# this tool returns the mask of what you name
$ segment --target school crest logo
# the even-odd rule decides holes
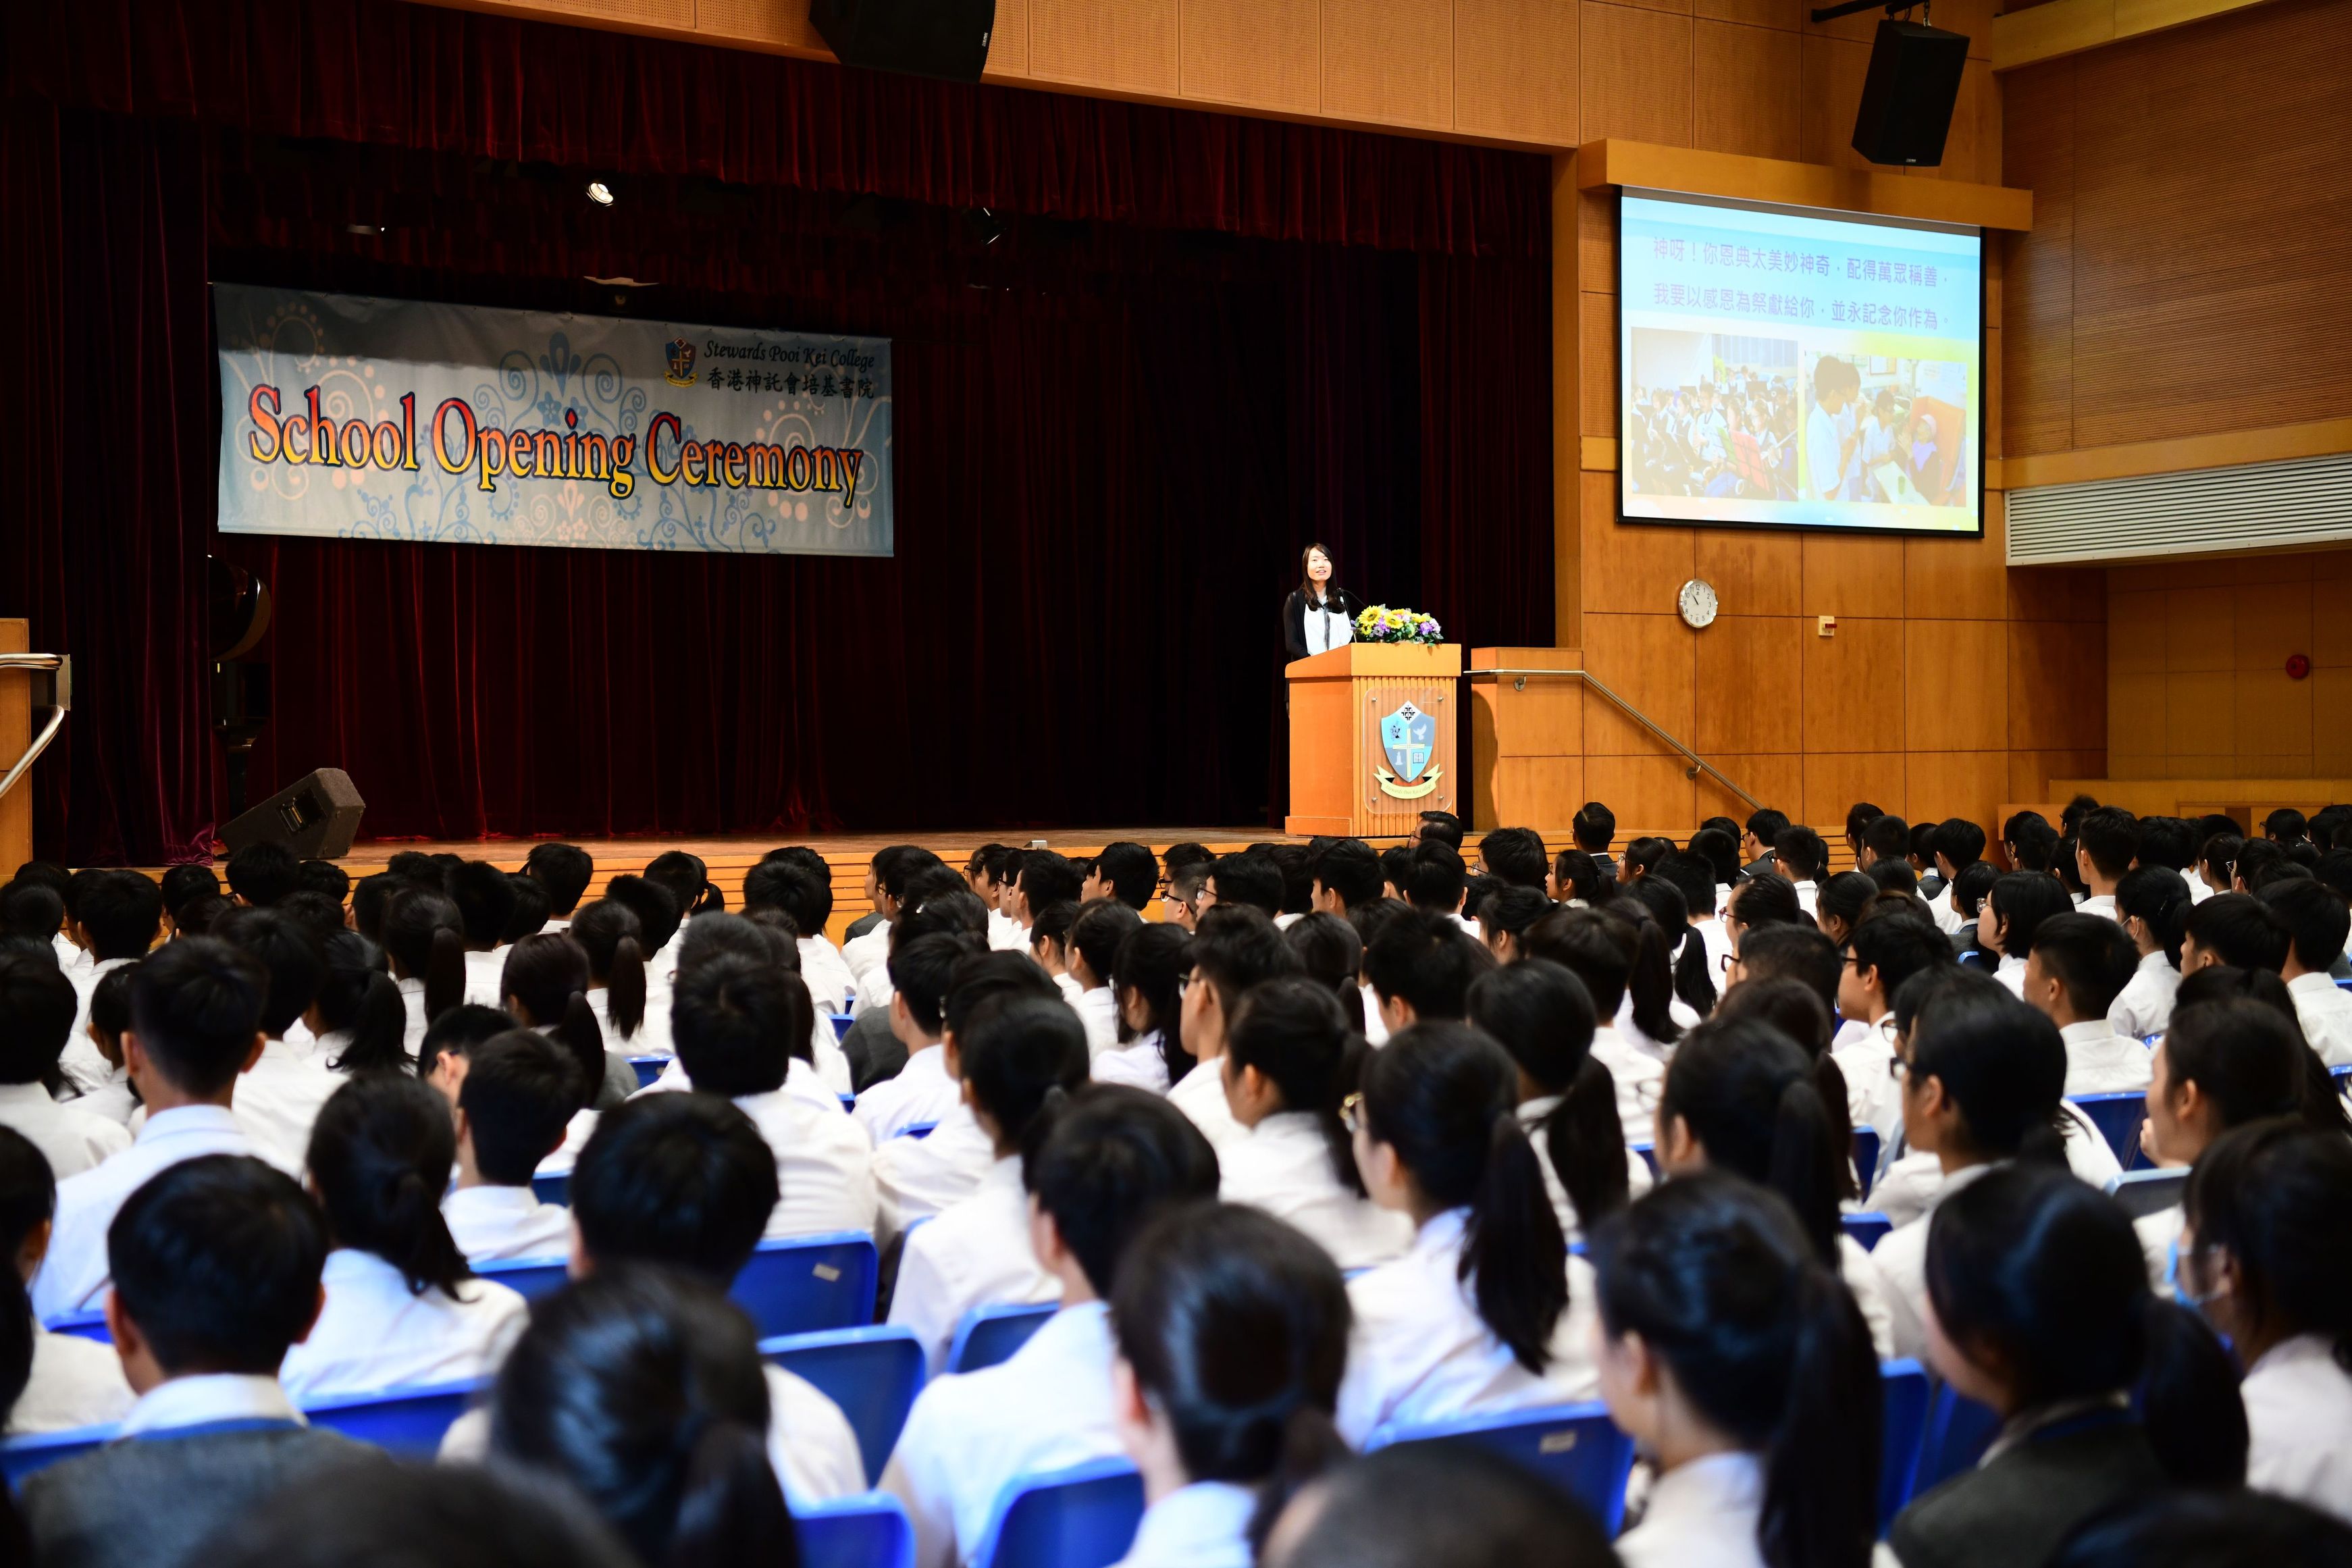
[[[666,346],[667,363],[666,380],[671,384],[683,387],[694,384],[697,379],[694,368],[698,353],[690,341],[681,337],[670,340]]]
[[[1387,765],[1374,764],[1380,790],[1394,798],[1412,799],[1426,796],[1435,789],[1444,770],[1431,765],[1435,742],[1435,720],[1409,700],[1381,721],[1381,741]]]

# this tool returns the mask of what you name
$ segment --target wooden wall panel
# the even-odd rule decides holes
[[[793,0],[685,0],[686,26],[718,37],[770,47],[815,50],[824,48],[823,41],[808,20],[808,5]],[[1006,6],[1000,3],[997,33],[991,46],[991,67],[1003,67],[1007,58],[1003,12]],[[575,8],[567,4],[548,6],[551,11],[568,12]],[[662,0],[652,0],[658,9],[677,10]],[[1021,52],[1021,45],[1013,44],[1013,53]]]
[[[1796,34],[1715,20],[1694,20],[1693,145],[1700,149],[1794,161],[1801,155],[1801,41]]]
[[[1899,752],[1809,752],[1803,759],[1803,820],[1820,828],[1834,827],[1842,833],[1845,812],[1855,802],[1867,800],[1893,811],[1906,795],[1905,756]]]
[[[1782,753],[1801,750],[1801,702],[1790,702],[1790,695],[1802,692],[1805,638],[1812,628],[1794,616],[1723,616],[1696,637],[1696,680],[1695,748],[1712,761],[1717,753]]]
[[[1905,541],[1897,537],[1849,537],[1814,532],[1803,535],[1802,614],[1813,616],[1827,615],[1842,617],[1901,617],[1906,607]]]
[[[1173,95],[1181,89],[1178,49],[1180,28],[1178,0],[1139,0],[1110,7],[1091,0],[1029,0],[1030,74],[1046,80],[1064,80],[1108,89]]]
[[[1583,292],[1580,294],[1579,375],[1580,423],[1582,434],[1614,438],[1619,434],[1618,382],[1618,334],[1613,264],[1610,278],[1612,292]]]
[[[1454,0],[1454,126],[1465,132],[1517,137],[1565,146],[1576,143],[1580,128],[1578,106],[1578,7],[1561,0]]]
[[[1904,542],[1906,613],[1913,616],[1998,620],[2008,618],[2008,571],[2004,565],[2005,534],[1998,503],[1988,505],[1984,537],[1980,540],[1908,539]]]
[[[1799,817],[1803,799],[1803,756],[1792,752],[1771,754],[1708,753],[1708,760],[1725,775],[1766,805]],[[1743,823],[1754,808],[1704,773],[1692,782],[1696,798],[1696,817],[1700,820],[1711,816],[1725,816]]]
[[[1851,147],[1852,133],[1869,52],[1868,43],[1823,36],[1810,26],[1802,44],[1803,117],[1801,129],[1802,161],[1847,169],[1865,169],[1873,166]],[[1826,25],[1832,28],[1855,20],[1869,26],[1872,19],[1865,16]]]
[[[1906,792],[1901,807],[1884,802],[1913,822],[1966,816],[1980,824],[1997,823],[1999,806],[2006,797],[2008,752],[1997,750],[1984,752],[1915,752],[1906,757]]]
[[[1181,89],[1186,98],[1286,112],[1314,115],[1320,106],[1318,0],[1182,0],[1180,47]]]
[[[2103,628],[2084,623],[2012,622],[2008,624],[2009,744],[2017,750],[2105,748],[2106,677],[2105,668],[2105,641]]]
[[[1684,763],[1671,755],[1589,755],[1584,762],[1584,782],[1589,797],[1609,803],[1625,826],[1654,827],[1686,835],[1696,827],[1694,784],[1684,775]]]
[[[1803,734],[1806,750],[1828,752],[1901,750],[1904,744],[1906,632],[1902,620],[1841,619],[1834,637],[1806,637],[1804,661]]]
[[[1691,9],[1696,16],[1793,33],[1802,30],[1810,0],[1692,0]]]
[[[1707,529],[1697,531],[1696,574],[1715,586],[1722,614],[1729,616],[1797,616],[1802,614],[1803,537],[1791,531]]]
[[[1670,734],[1686,739],[1694,731],[1696,655],[1692,632],[1673,615],[1589,614],[1585,617],[1585,668]],[[1605,699],[1588,691],[1585,701],[1584,731],[1587,760],[1608,755],[1673,755]]]
[[[1424,0],[1323,0],[1319,17],[1322,113],[1400,126],[1451,129],[1454,123],[1454,43],[1452,7]]]
[[[1906,748],[1916,752],[2000,751],[2007,748],[2007,631],[2004,622],[1986,620],[1937,620],[1914,618],[1906,622]]]
[[[1618,137],[1676,146],[1692,144],[1692,22],[1685,15],[1580,0],[1581,135],[1585,142]]]
[[[1680,586],[1695,574],[1694,530],[1686,527],[1648,523],[1629,524],[1616,521],[1615,473],[1585,472],[1582,476],[1584,605],[1585,612],[1671,613]]]

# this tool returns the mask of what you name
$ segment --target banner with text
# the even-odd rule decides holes
[[[893,552],[890,341],[398,300],[223,284],[214,286],[223,409],[219,467],[219,526],[224,532],[564,547],[887,556]]]

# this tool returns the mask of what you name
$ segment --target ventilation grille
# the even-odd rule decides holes
[[[2007,496],[2007,560],[2012,565],[2032,565],[2305,546],[2352,541],[2352,453],[2319,458],[2011,490]]]

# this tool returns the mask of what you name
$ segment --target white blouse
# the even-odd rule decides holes
[[[1745,1451],[1712,1454],[1687,1462],[1656,1479],[1640,1522],[1625,1531],[1614,1544],[1625,1568],[1764,1568],[1758,1535],[1765,1484],[1759,1458]]]
[[[2334,1348],[2326,1337],[2315,1334],[2290,1339],[2273,1347],[2247,1373],[2241,1388],[2251,1436],[2246,1480],[2248,1487],[2294,1499],[2352,1523],[2352,1379],[2335,1358]]]
[[[1408,1215],[1381,1207],[1340,1181],[1334,1163],[1331,1145],[1314,1113],[1286,1111],[1265,1117],[1220,1153],[1221,1196],[1224,1202],[1250,1205],[1286,1221],[1324,1247],[1342,1271],[1367,1268],[1402,1256],[1412,1244],[1414,1229]]]

